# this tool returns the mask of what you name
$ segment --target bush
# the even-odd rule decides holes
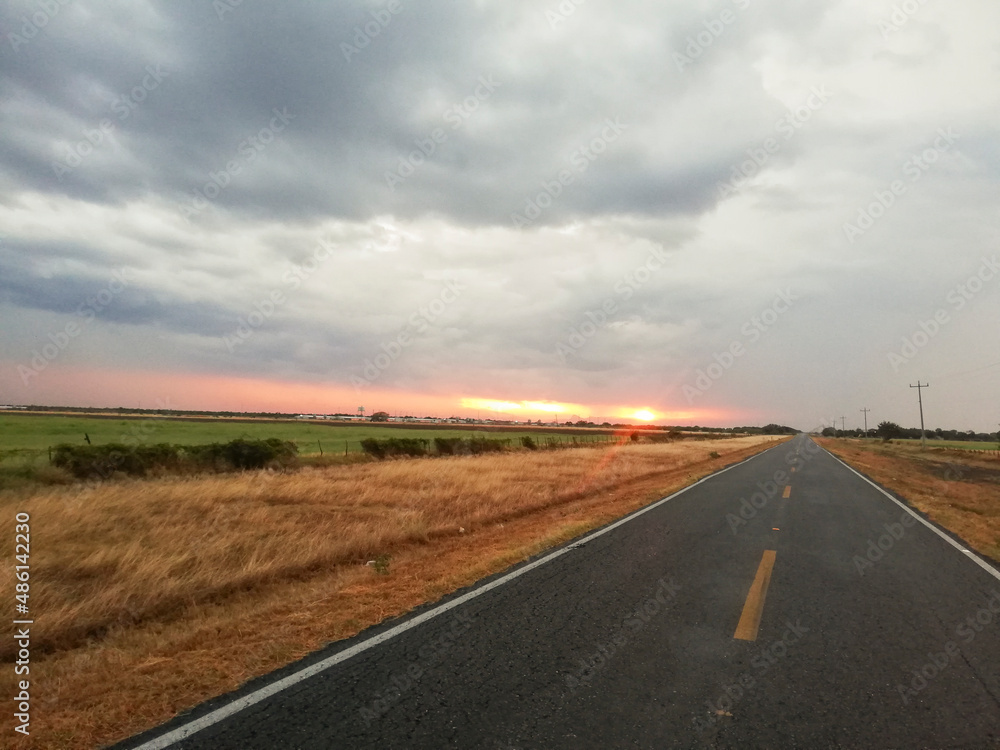
[[[219,471],[259,469],[272,464],[286,465],[294,462],[298,449],[294,443],[271,438],[264,440],[235,440],[228,443],[191,446],[165,444],[128,446],[121,444],[91,445],[76,445],[62,444],[54,448],[52,464],[81,479],[97,476],[105,479],[118,472],[134,476],[144,476],[151,471],[212,470]]]
[[[469,452],[464,440],[461,438],[435,438],[434,441],[436,451],[440,455],[457,455],[466,454]]]
[[[523,436],[521,439],[521,443],[524,448],[531,450],[538,450],[538,446],[532,437],[528,436]]]
[[[504,451],[509,445],[510,440],[480,438],[471,438],[468,442],[469,452],[473,454],[479,454]]]
[[[107,478],[118,472],[136,476],[144,476],[146,467],[133,448],[122,444],[114,444],[77,446],[68,444],[61,444],[55,447],[53,453],[52,464],[67,471],[77,478],[88,478],[94,476]]]
[[[390,457],[403,455],[408,456],[423,456],[428,454],[428,441],[422,439],[408,438],[400,438],[378,439],[370,438],[360,441],[363,451],[380,459]]]

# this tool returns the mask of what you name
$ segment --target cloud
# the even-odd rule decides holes
[[[902,372],[891,369],[886,356],[997,243],[998,174],[994,131],[998,8],[927,4],[887,31],[894,7],[846,0],[810,7],[784,0],[690,4],[632,0],[614,5],[507,2],[350,2],[304,5],[269,2],[213,4],[74,0],[25,37],[37,6],[15,1],[2,10],[4,76],[0,81],[0,306],[17,326],[0,330],[0,362],[13,369],[125,268],[131,281],[97,316],[78,348],[47,370],[49,394],[58,394],[61,361],[83,367],[267,378],[345,389],[382,355],[390,361],[362,391],[587,404],[634,404],[668,412],[689,409],[682,392],[784,287],[801,295],[795,306],[698,400],[702,411],[812,426],[818,415],[883,402],[888,416],[909,424],[904,380],[975,369],[998,302],[987,290]],[[940,390],[942,426],[987,428],[979,409],[955,385]],[[895,180],[906,180],[906,192],[852,243],[843,230]],[[906,166],[950,127],[956,144],[911,181]],[[664,260],[642,283],[623,282],[656,249]],[[465,289],[438,314],[422,315],[452,281]],[[996,395],[996,373],[988,369],[971,386],[983,399]],[[411,336],[396,357],[385,354],[402,333]],[[583,344],[559,355],[574,333]],[[8,398],[30,402],[31,387]]]

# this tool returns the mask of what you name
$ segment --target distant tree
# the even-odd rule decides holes
[[[835,437],[837,430],[831,427],[827,427],[822,430],[822,437]]]
[[[761,432],[766,435],[796,434],[797,431],[793,428],[772,423],[761,428]]]
[[[887,421],[883,421],[878,425],[877,432],[878,436],[882,438],[883,441],[888,441],[894,438],[900,437],[903,433],[902,428],[896,423]]]
[[[376,422],[389,422],[389,414],[383,411],[379,411],[372,414],[369,421]]]

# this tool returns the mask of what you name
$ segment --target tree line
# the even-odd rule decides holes
[[[972,430],[965,431],[937,429],[925,431],[927,439],[967,442],[989,442],[1000,439],[1000,433],[978,433]],[[877,427],[868,430],[867,437],[872,438],[880,438],[884,440],[899,439],[921,439],[921,432],[920,428],[904,428],[894,422],[888,421],[882,421]],[[865,431],[859,428],[844,430],[837,429],[833,427],[828,427],[823,429],[821,434],[825,437],[865,437]]]

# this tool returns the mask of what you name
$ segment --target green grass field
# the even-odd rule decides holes
[[[980,442],[939,440],[927,439],[927,447],[939,448],[957,449],[975,451],[997,451],[998,447],[996,442]],[[895,442],[906,445],[920,445],[921,441],[918,439],[896,439]]]
[[[41,453],[60,443],[83,444],[85,433],[94,445],[111,443],[144,444],[166,443],[195,445],[229,441],[240,438],[276,438],[297,443],[301,455],[319,454],[321,445],[325,453],[361,452],[360,441],[369,438],[401,437],[423,439],[483,436],[510,440],[516,446],[522,436],[531,436],[537,441],[558,436],[561,441],[572,441],[573,437],[564,432],[535,427],[521,431],[459,430],[443,425],[439,428],[396,427],[370,423],[351,425],[284,421],[262,422],[224,420],[197,422],[163,418],[135,419],[110,419],[81,416],[0,414],[0,460],[16,451],[20,454]],[[605,434],[575,436],[579,442],[602,442],[609,439]]]

